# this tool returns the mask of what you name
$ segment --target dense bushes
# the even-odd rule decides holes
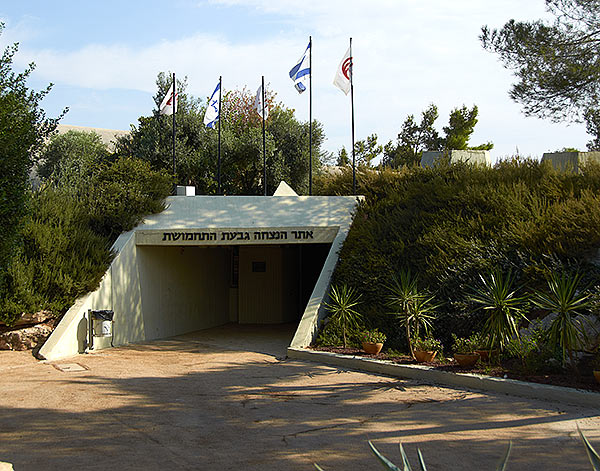
[[[444,165],[434,168],[406,168],[397,172],[389,170],[378,172],[363,169],[358,177],[358,193],[366,196],[358,207],[352,228],[344,245],[334,277],[334,283],[345,283],[356,288],[363,296],[362,309],[370,324],[387,332],[390,346],[405,348],[403,333],[390,321],[385,304],[387,289],[394,274],[404,268],[418,274],[422,287],[434,291],[443,305],[439,308],[434,335],[448,343],[451,331],[463,336],[482,326],[484,320],[467,298],[479,275],[497,267],[515,274],[517,283],[533,288],[541,287],[549,273],[563,268],[582,271],[585,281],[598,280],[599,269],[588,262],[600,246],[600,167],[591,164],[579,174],[559,174],[548,165],[529,160],[516,160],[499,162],[494,168],[474,167],[463,164]],[[322,194],[348,194],[351,187],[351,172],[345,171],[341,175],[320,179],[314,187]]]
[[[165,172],[152,171],[148,163],[132,158],[111,156],[107,153],[97,160],[79,153],[67,162],[57,158],[41,187],[30,194],[29,215],[26,219],[19,250],[9,265],[8,275],[0,288],[0,321],[11,323],[22,313],[45,309],[50,310],[56,315],[63,313],[79,296],[97,287],[113,256],[109,248],[119,234],[136,226],[145,214],[160,212],[163,208],[163,200],[172,190],[172,178]],[[80,161],[85,161],[85,171],[80,172]]]

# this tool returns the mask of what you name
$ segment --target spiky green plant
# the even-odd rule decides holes
[[[490,349],[497,348],[503,350],[513,337],[519,338],[519,324],[524,318],[523,307],[527,299],[525,296],[518,296],[517,291],[514,287],[514,277],[510,271],[505,275],[498,267],[488,272],[487,276],[479,275],[481,284],[474,288],[469,300],[477,304],[488,314],[483,329],[483,335],[489,335],[490,341]]]
[[[576,366],[573,355],[573,351],[585,338],[585,333],[583,322],[576,316],[584,314],[586,309],[590,308],[592,304],[589,299],[589,294],[583,294],[578,291],[578,287],[581,277],[578,273],[573,275],[563,271],[560,275],[552,272],[547,281],[547,291],[535,291],[532,300],[535,305],[543,309],[557,314],[551,323],[548,330],[550,344],[562,348],[562,362],[565,367],[567,353],[572,367],[576,370]]]
[[[347,332],[352,329],[357,329],[362,316],[355,308],[358,306],[361,296],[355,289],[344,284],[340,286],[332,286],[330,294],[330,302],[324,304],[329,312],[332,321],[337,323],[342,330],[343,341],[344,349],[347,345]]]
[[[385,469],[393,471],[412,471],[410,463],[401,443],[399,443],[400,454],[402,461],[402,469],[397,466],[377,450],[371,441],[368,441],[371,450],[376,457],[382,464]],[[578,431],[583,443],[590,462],[592,466],[593,471],[600,471],[600,457],[577,425]],[[508,446],[495,471],[505,471],[512,446],[510,441]],[[418,447],[417,450],[421,471],[427,471],[427,469],[421,452]],[[316,470],[324,471],[319,465],[315,463]]]
[[[399,272],[398,276],[393,278],[391,284],[388,288],[389,292],[387,299],[387,304],[392,310],[390,313],[398,319],[405,330],[411,356],[414,358],[413,340],[419,337],[421,328],[427,335],[432,327],[432,322],[435,317],[435,311],[440,305],[434,303],[434,297],[425,292],[418,289],[416,276],[412,276],[410,271],[404,270]]]

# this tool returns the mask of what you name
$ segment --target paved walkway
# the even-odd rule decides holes
[[[157,470],[314,470],[314,461],[327,470],[376,469],[380,466],[367,448],[368,439],[393,461],[399,462],[398,444],[401,440],[416,468],[416,446],[420,447],[430,470],[492,470],[511,439],[514,443],[508,471],[540,469],[565,470],[591,470],[576,431],[577,423],[600,451],[600,409],[588,409],[492,394],[454,389],[282,359],[293,332],[292,326],[258,327],[233,325],[165,340],[82,355],[58,362],[37,362],[28,352],[0,352],[0,461],[13,462],[15,470],[126,469]],[[77,364],[85,368],[81,371],[62,371],[56,368],[77,369]]]

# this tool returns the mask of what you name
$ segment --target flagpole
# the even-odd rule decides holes
[[[264,196],[267,196],[267,179],[266,158],[265,135],[265,110],[266,106],[265,99],[265,95],[264,76],[262,76],[262,84],[261,88],[262,98],[262,118],[263,124],[262,122],[263,158],[263,178]]]
[[[222,84],[222,76],[219,76],[219,103],[218,126],[218,169],[217,174],[218,186],[218,190],[217,194],[221,196],[221,116]]]
[[[351,96],[352,124],[352,156],[353,178],[353,194],[356,195],[356,177],[355,154],[355,132],[354,111],[353,88],[353,67],[352,44],[352,38],[350,38],[350,74]]]
[[[172,76],[173,80],[173,93],[172,100],[173,98],[172,129],[172,149],[173,155],[172,154],[173,165],[173,173],[175,177],[177,183],[176,174],[176,170],[175,147],[175,136],[176,122],[175,117],[177,100],[176,89],[175,74],[174,71]]]
[[[309,91],[309,195],[312,195],[312,76],[313,72],[312,63],[312,36],[309,36],[309,62],[310,66],[309,85],[310,90]]]

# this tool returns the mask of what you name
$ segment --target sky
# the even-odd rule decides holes
[[[581,123],[557,123],[523,115],[520,106],[507,96],[514,78],[491,52],[484,51],[478,38],[483,25],[499,28],[509,19],[524,20],[548,18],[544,0],[301,0],[231,0],[113,1],[24,0],[0,3],[0,19],[6,26],[0,37],[0,48],[18,42],[20,46],[12,67],[21,72],[31,61],[37,65],[27,85],[38,91],[53,82],[53,89],[41,104],[49,117],[57,116],[66,106],[69,110],[62,124],[126,130],[141,116],[151,116],[158,72],[175,72],[178,78],[187,76],[189,94],[204,99],[210,95],[221,75],[224,91],[245,87],[256,91],[264,74],[267,85],[284,105],[295,110],[299,121],[309,121],[308,93],[298,95],[288,74],[313,36],[313,118],[323,123],[326,138],[324,149],[335,154],[342,146],[351,149],[351,99],[332,84],[339,63],[353,38],[355,133],[357,141],[375,133],[380,144],[395,140],[406,117],[413,113],[419,122],[421,113],[433,102],[439,108],[438,131],[447,124],[450,111],[457,107],[478,105],[479,121],[469,144],[495,143],[491,153],[494,160],[515,155],[538,158],[544,153],[568,147],[583,150],[590,139]]]

